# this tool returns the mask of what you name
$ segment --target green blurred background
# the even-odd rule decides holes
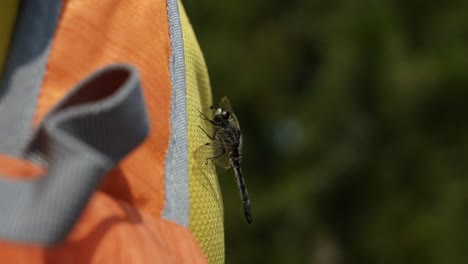
[[[243,169],[252,203],[254,222],[246,225],[232,172],[220,176],[225,208],[226,250],[226,263],[316,263],[321,264],[344,263],[468,263],[468,165],[465,161],[468,153],[468,1],[343,1],[331,0],[325,1],[303,0],[290,1],[244,0],[185,0],[185,5],[205,56],[210,74],[215,102],[225,94],[230,98],[242,126],[244,138]]]

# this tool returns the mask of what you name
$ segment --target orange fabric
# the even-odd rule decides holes
[[[82,79],[92,72],[108,64],[122,62],[134,65],[140,72],[143,90],[151,122],[151,132],[144,144],[122,162],[119,167],[105,179],[104,191],[130,203],[138,208],[143,209],[156,217],[160,217],[164,204],[164,162],[169,140],[171,88],[169,69],[170,44],[166,0],[143,1],[139,0],[69,0],[64,2],[64,8],[51,49],[46,74],[39,97],[35,119],[36,123],[67,93]]]
[[[37,125],[48,111],[81,80],[91,73],[111,63],[126,63],[134,65],[141,75],[143,92],[149,114],[151,129],[150,134],[143,144],[120,163],[118,167],[106,176],[100,190],[94,194],[77,224],[64,242],[56,246],[47,248],[31,245],[21,245],[6,241],[0,242],[0,258],[2,263],[203,263],[207,261],[189,230],[181,226],[161,218],[164,201],[164,165],[170,133],[170,117],[171,85],[169,71],[170,44],[166,0],[68,0],[63,3],[62,13],[51,48],[46,73],[38,100],[34,121]],[[16,176],[24,174],[36,175],[39,171],[25,163],[21,163],[17,167],[6,170]],[[2,162],[0,158],[0,166],[8,167],[8,157]]]
[[[28,161],[18,159],[4,154],[0,154],[0,174],[4,177],[14,178],[19,179],[37,177],[43,173],[43,169],[40,167],[28,162]]]
[[[65,242],[59,245],[46,248],[38,246],[28,245],[19,246],[13,243],[4,241],[0,242],[0,254],[2,263],[26,263],[30,264],[41,263],[65,263],[70,264],[93,263],[120,263],[124,264],[135,263],[207,263],[191,234],[184,228],[174,223],[159,218],[157,219],[136,210],[124,202],[117,202],[105,194],[99,192],[94,195],[76,227]]]

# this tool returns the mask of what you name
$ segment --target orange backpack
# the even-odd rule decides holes
[[[80,0],[54,1],[24,0],[19,7],[14,31],[3,30],[4,38],[10,39],[0,87],[0,248],[1,263],[187,263],[224,263],[224,238],[222,204],[215,172],[199,170],[194,155],[196,148],[205,142],[205,135],[197,126],[204,126],[197,112],[211,106],[211,92],[204,60],[181,3],[175,0],[160,1],[114,0]],[[6,2],[11,11],[18,7],[10,1]]]

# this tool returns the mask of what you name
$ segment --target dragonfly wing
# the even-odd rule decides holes
[[[221,100],[220,99],[219,107],[224,109],[227,110],[232,113],[233,112],[232,109],[231,104],[229,100],[225,95],[224,98],[223,96]]]
[[[231,112],[230,120],[229,120],[231,124],[232,125],[240,129],[240,126],[237,118],[235,114]]]
[[[229,160],[225,152],[225,148],[216,140],[213,140],[200,147],[196,150],[195,155],[197,161],[205,164],[205,166],[212,166],[215,164],[224,169],[229,169],[230,165]]]
[[[208,143],[197,148],[193,153],[195,161],[193,165],[194,175],[196,175],[196,181],[194,185],[201,186],[209,193],[221,209],[222,205],[220,194],[219,185],[214,175],[216,175],[216,170],[213,162],[210,162],[209,159],[213,154],[213,147]]]
[[[209,143],[212,146],[213,150],[213,155],[207,159],[224,169],[229,169],[231,166],[225,149],[219,141],[215,140]]]

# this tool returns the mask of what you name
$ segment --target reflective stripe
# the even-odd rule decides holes
[[[167,0],[171,45],[170,70],[172,86],[171,109],[171,135],[165,163],[165,204],[162,216],[188,228],[189,220],[189,194],[188,171],[188,144],[186,94],[185,69],[183,39],[178,4],[177,0]]]

